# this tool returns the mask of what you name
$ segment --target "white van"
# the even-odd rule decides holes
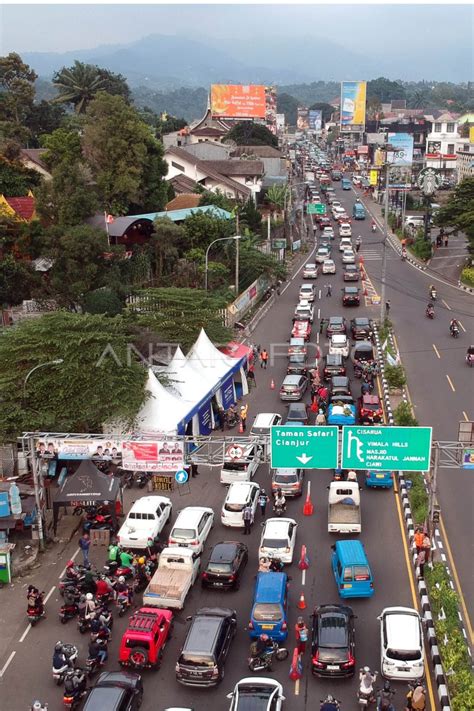
[[[380,622],[381,646],[381,673],[386,679],[419,681],[424,677],[424,649],[422,625],[420,616],[415,609],[402,607],[393,607],[384,609],[378,618]]]
[[[201,555],[205,542],[214,522],[214,513],[211,508],[203,507],[194,507],[190,506],[183,509],[179,514],[170,533],[168,541],[168,546],[172,547],[174,546],[187,547],[193,550],[196,555]]]
[[[143,497],[134,502],[127,516],[118,533],[117,538],[122,548],[133,549],[142,549],[146,548],[148,540],[157,538],[165,525],[171,518],[172,510],[172,503],[169,498],[157,495]]]
[[[254,477],[262,458],[262,446],[256,443],[246,444],[234,443],[227,447],[225,452],[223,465],[220,476],[220,482],[223,484],[231,484],[235,482],[244,482],[249,481]]]
[[[221,521],[224,526],[235,527],[244,527],[243,515],[243,511],[246,506],[250,505],[254,517],[257,508],[258,498],[260,488],[258,484],[253,482],[235,482],[229,487],[221,512]]]
[[[344,357],[348,357],[349,353],[349,343],[346,334],[334,334],[330,336],[329,347],[329,355],[339,354]]]

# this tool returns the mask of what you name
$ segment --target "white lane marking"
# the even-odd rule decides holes
[[[465,419],[465,421],[467,421],[468,423],[469,419],[465,411],[462,412],[464,413],[462,413]]]
[[[442,299],[442,303],[444,304],[447,309],[451,311],[452,310],[450,306],[448,305],[444,299]]]
[[[321,289],[319,289],[318,296],[319,299],[321,299]]]
[[[455,388],[449,375],[447,374],[446,376],[449,384],[453,392],[455,392]]]
[[[298,680],[295,680],[295,688],[294,692],[295,696],[297,696],[299,695],[300,685],[300,679],[296,679]]]
[[[31,624],[28,624],[28,625],[24,632],[19,640],[20,643],[22,643],[29,632],[31,628]]]
[[[318,308],[317,317],[319,320],[320,318],[320,308]]]
[[[441,359],[440,353],[439,352],[435,344],[432,344],[434,350],[439,360],[440,359]]]
[[[13,659],[16,653],[17,652],[13,650],[4,666],[0,672],[0,678],[2,678],[7,669],[9,665]]]
[[[305,585],[306,571],[307,570],[303,570],[302,573],[302,578],[301,585],[303,586]]]
[[[320,333],[318,332],[316,337],[316,341],[319,346],[320,337]]]
[[[78,554],[80,550],[80,548],[77,548],[77,549],[74,554],[73,554],[69,560],[73,560],[74,561]],[[59,573],[59,577],[60,581],[64,576],[66,571],[67,566],[66,565],[60,574]]]
[[[458,318],[458,323],[463,331],[464,332],[466,332],[466,330],[461,321]]]
[[[56,588],[56,586],[53,586],[47,595],[44,601],[44,603],[47,603],[52,594]]]
[[[309,261],[306,261],[310,259],[316,251],[316,246],[314,246],[307,258],[307,259],[301,266],[294,274],[289,280],[283,289],[281,289],[280,294],[283,294],[289,287],[302,270],[307,262]]]

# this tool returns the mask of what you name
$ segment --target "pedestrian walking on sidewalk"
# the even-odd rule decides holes
[[[248,404],[244,405],[242,405],[240,409],[240,418],[242,426],[242,429],[245,433],[246,427],[246,423],[248,411]]]
[[[249,382],[249,387],[253,382],[253,384],[256,388],[255,370],[254,365],[252,362],[248,367],[247,378]]]
[[[78,544],[82,552],[83,556],[83,563],[84,567],[89,568],[90,566],[89,558],[90,540],[88,533],[84,533],[80,538]]]
[[[359,235],[356,240],[356,252],[358,253],[360,249],[361,245],[361,238]]]
[[[267,368],[268,358],[268,353],[265,348],[261,351],[260,356],[260,362],[261,368],[265,369]]]
[[[332,295],[332,286],[331,284],[327,284],[326,286],[325,284],[326,292],[326,297],[331,297]]]
[[[388,318],[390,311],[391,305],[390,300],[387,300],[385,306],[386,313],[386,317]]]
[[[444,238],[444,245],[446,249],[448,246],[448,242],[449,240],[448,235],[445,235]]]
[[[417,561],[416,562],[419,569],[419,577],[420,579],[424,577],[424,566],[426,562],[426,553],[424,549],[422,549],[418,555],[417,557]]]

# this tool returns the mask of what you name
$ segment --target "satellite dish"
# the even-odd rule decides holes
[[[224,142],[226,146],[230,148],[232,152],[238,147],[238,144],[234,141],[236,140],[230,139],[228,140],[224,138]]]

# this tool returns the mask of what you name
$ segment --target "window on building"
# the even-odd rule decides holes
[[[171,165],[174,167],[179,170],[184,171],[186,171],[185,170],[184,166],[181,165],[173,161],[172,160]]]
[[[454,144],[448,144],[447,147],[447,153],[450,154],[454,154]]]
[[[455,124],[452,122],[448,122],[446,125],[446,131],[449,133],[454,133],[455,128]]]
[[[442,129],[442,124],[437,122],[437,123],[434,124],[434,132],[440,133]]]

